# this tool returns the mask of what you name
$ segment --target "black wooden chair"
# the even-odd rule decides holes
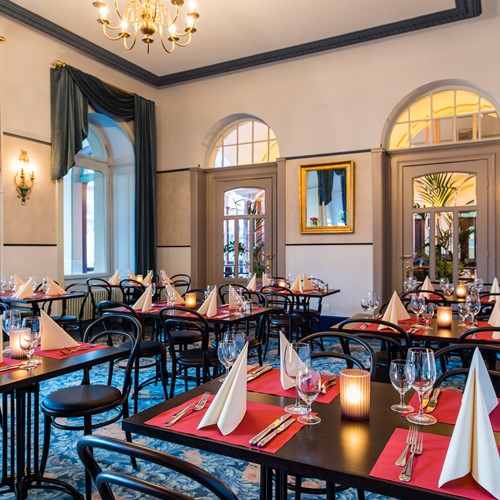
[[[119,285],[122,295],[122,300],[125,304],[132,305],[137,301],[144,292],[146,288],[144,284],[138,281],[131,279],[125,279],[120,281]]]
[[[87,471],[96,486],[102,500],[114,500],[118,498],[123,498],[124,491],[135,492],[131,497],[138,498],[145,495],[150,498],[181,500],[187,500],[193,497],[182,494],[161,483],[168,471],[174,471],[190,479],[203,486],[217,498],[224,500],[237,500],[236,495],[219,479],[195,465],[168,454],[136,444],[126,442],[113,438],[94,435],[81,438],[77,444],[78,454]],[[109,464],[113,457],[120,458],[126,456],[144,461],[148,479],[140,478],[118,470],[113,466],[103,470],[103,461],[98,461],[99,456],[106,457],[105,463]],[[157,477],[150,475],[151,468],[149,464],[155,464],[162,467],[161,474]],[[120,495],[113,494],[113,486],[118,486],[120,490]],[[119,459],[114,463],[122,463]]]
[[[171,282],[175,287],[181,296],[189,290],[191,286],[191,276],[188,274],[184,274],[180,273],[182,274],[177,274],[171,277]]]
[[[106,329],[106,323],[110,318],[105,316],[94,321],[86,329],[84,335],[84,342],[112,346],[123,342],[124,337],[129,340],[131,348],[121,386],[117,386],[99,383],[91,383],[91,369],[84,369],[83,379],[81,384],[60,389],[51,393],[44,397],[40,405],[40,409],[44,416],[44,434],[42,455],[40,465],[40,471],[42,476],[46,467],[49,451],[51,432],[51,426],[61,429],[83,431],[85,435],[91,434],[94,429],[103,427],[129,416],[128,398],[132,387],[132,373],[138,357],[140,340],[142,336],[142,328],[140,322],[135,318],[129,315],[115,314],[114,319],[121,319],[122,325],[120,330]],[[90,498],[91,485],[87,474],[86,479],[86,488],[87,498]],[[130,432],[125,432],[127,441],[131,442],[131,436]],[[107,415],[97,421],[92,418],[103,414]],[[83,425],[81,422],[71,423],[75,418],[83,421]]]
[[[96,319],[97,315],[96,307],[99,302],[108,300],[112,300],[112,287],[106,280],[98,278],[87,278],[88,296],[90,297],[92,308],[92,320]]]

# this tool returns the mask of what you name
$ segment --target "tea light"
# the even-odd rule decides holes
[[[463,298],[466,296],[467,290],[465,285],[463,284],[458,284],[456,288],[456,294],[457,298]]]
[[[197,303],[196,294],[194,293],[187,293],[185,297],[185,303],[186,307],[190,308],[194,308],[195,307]]]
[[[279,280],[278,281],[278,286],[283,287],[287,287],[287,283],[285,279],[281,279]]]
[[[345,369],[340,372],[340,399],[341,413],[342,417],[351,420],[365,420],[369,418],[370,400],[370,373],[364,370],[356,369]]]
[[[21,344],[21,339],[22,329],[16,330],[11,330],[10,335],[10,357],[13,359],[26,359],[25,353],[22,349]]]
[[[136,281],[140,282],[141,284],[144,278],[143,275],[139,274],[137,275],[136,276]]]
[[[452,323],[452,309],[453,308],[449,307],[442,306],[437,308],[437,323],[438,327],[446,328],[450,328]]]

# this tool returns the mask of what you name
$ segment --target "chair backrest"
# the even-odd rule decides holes
[[[136,280],[130,279],[125,279],[120,281],[119,285],[122,295],[122,301],[127,304],[134,304],[144,292],[146,288],[144,284]]]
[[[494,331],[500,333],[500,327],[478,327],[467,330],[462,333],[458,339],[458,343],[471,342],[479,344],[487,343],[491,344],[492,340],[484,339],[486,340],[477,339],[476,337],[478,333],[490,333],[493,335]]]
[[[83,316],[87,299],[89,293],[87,284],[84,282],[75,282],[71,283],[65,287],[65,291],[69,293],[74,293],[78,292],[84,294],[84,297],[76,299],[68,298],[62,300],[61,312],[61,316],[65,316],[67,314],[67,310],[68,302],[72,300],[81,300],[78,315],[78,319],[83,319]],[[46,312],[50,315],[50,309]]]
[[[461,364],[460,368],[469,368],[474,353],[477,347],[478,348],[486,364],[492,370],[496,369],[497,359],[500,359],[500,345],[496,345],[489,343],[481,343],[476,340],[474,344],[468,342],[449,345],[437,350],[435,353],[436,364],[440,363],[443,372],[447,369],[449,356],[453,356],[459,359]],[[457,361],[454,362],[454,368],[456,368]]]
[[[87,280],[88,294],[90,297],[93,310],[93,314],[92,319],[96,319],[96,307],[97,303],[103,300],[112,300],[112,287],[106,280],[98,278],[89,278]]]
[[[268,307],[273,308],[271,315],[276,314],[292,314],[293,312],[295,302],[294,299],[293,294],[290,289],[275,285],[263,286],[260,291],[267,299]]]
[[[354,363],[362,369],[369,370],[372,381],[376,375],[377,359],[377,355],[370,343],[363,339],[346,333],[326,331],[324,332],[318,332],[304,337],[300,342],[311,343],[311,350],[319,346],[321,353],[329,353],[342,354],[339,358],[345,360],[349,369]],[[326,347],[332,347],[332,344],[326,341],[334,341],[338,346],[339,351],[332,351]],[[353,355],[353,351],[358,352],[357,348],[350,349],[354,346],[361,348],[357,357]],[[351,361],[352,356],[357,362]]]
[[[142,325],[139,320],[129,314],[115,313],[113,314],[107,314],[93,321],[85,330],[83,338],[83,342],[104,344],[112,346],[129,342],[132,347],[125,367],[121,391],[122,397],[122,405],[127,405],[128,398],[132,385],[132,371],[138,360],[140,352],[139,345],[143,335]],[[89,370],[84,370],[84,383],[89,383]]]
[[[175,331],[195,331],[200,333],[202,337],[201,346],[202,350],[207,352],[209,344],[209,326],[207,320],[200,314],[193,310],[178,306],[173,306],[160,309],[159,313],[159,317],[168,342],[169,350],[171,355],[175,356],[175,343],[171,335]]]
[[[116,466],[109,470],[104,471],[96,458],[100,453],[93,453],[97,448],[106,451],[99,455],[114,458],[115,454],[143,460],[147,463],[154,464],[168,470],[172,470],[193,480],[213,493],[215,497],[224,500],[237,500],[236,495],[220,480],[208,472],[184,460],[141,445],[120,440],[114,438],[95,435],[88,435],[80,439],[77,444],[77,450],[80,458],[95,484],[103,500],[115,500],[111,485],[115,485],[126,490],[138,492],[142,495],[147,495],[154,498],[169,499],[188,499],[193,497],[187,496],[159,484],[163,477],[151,477],[149,481],[123,472],[116,471]],[[154,468],[147,466],[148,474]],[[122,460],[118,459],[112,463],[122,463]],[[164,470],[159,473],[164,477]]]
[[[445,306],[449,303],[445,296],[441,291],[437,290],[430,292],[418,290],[419,291],[412,291],[404,292],[401,296],[401,301],[408,307],[411,302],[411,298],[415,293],[420,294],[424,294],[427,301],[441,306]]]
[[[263,294],[261,292],[244,290],[241,295],[246,299],[251,301],[253,305],[255,305],[261,307],[267,307],[267,297]]]
[[[235,290],[244,292],[249,290],[244,286],[236,283],[224,283],[218,287],[218,293],[220,300],[222,304],[227,304],[229,301],[229,287],[232,286]]]
[[[4,314],[2,313],[10,308],[5,303],[1,301],[1,298],[0,301],[0,314]]]
[[[189,289],[191,285],[191,276],[188,274],[184,274],[180,273],[182,274],[177,274],[171,277],[170,278],[170,279],[172,283],[180,294],[186,293]]]
[[[325,351],[311,353],[311,362],[313,366],[318,366],[318,360],[321,361],[320,367],[322,371],[326,369],[323,361],[326,360],[332,361],[329,364],[329,371],[337,375],[344,368],[338,366],[338,362],[344,362],[346,368],[350,368],[354,367],[363,370],[369,371],[372,379],[372,373],[371,369],[365,367],[365,366],[360,360],[353,356],[339,352]]]
[[[139,317],[136,311],[129,305],[122,302],[114,301],[100,301],[96,306],[98,317],[101,317],[106,314],[115,314],[119,312],[123,314],[129,314],[139,320]],[[113,310],[117,308],[125,309],[123,311],[119,311]]]

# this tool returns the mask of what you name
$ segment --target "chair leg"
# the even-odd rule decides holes
[[[175,385],[177,378],[177,368],[175,363],[173,360],[172,365],[171,379],[170,392],[170,398],[174,397]]]
[[[43,477],[47,462],[50,443],[52,418],[46,415],[44,417],[44,436],[42,448],[42,454],[40,464],[40,473]]]
[[[365,500],[365,494],[364,490],[358,489],[357,488],[357,492],[358,500]]]
[[[301,493],[302,477],[300,476],[296,476],[295,479],[295,488],[296,486],[295,493],[295,500],[300,500],[301,498]]]
[[[92,478],[89,472],[85,469],[85,490],[86,500],[91,500],[92,494]],[[90,416],[84,416],[84,435],[88,435],[92,434],[92,421]]]
[[[159,360],[160,378],[161,383],[162,383],[165,399],[168,399],[168,374],[166,362],[166,354],[164,351],[160,356]]]

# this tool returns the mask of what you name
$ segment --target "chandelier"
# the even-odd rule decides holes
[[[118,6],[119,0],[113,0],[118,24],[113,26],[108,17],[108,8],[106,2],[97,0],[92,5],[98,9],[99,15],[97,22],[103,25],[103,34],[109,39],[115,41],[122,39],[124,46],[127,50],[133,49],[139,36],[147,46],[147,51],[149,55],[149,47],[154,41],[154,36],[158,35],[164,50],[169,53],[173,52],[176,46],[186,47],[191,41],[191,36],[196,30],[194,26],[195,20],[199,18],[194,1],[189,3],[189,11],[185,14],[186,20],[183,30],[178,31],[176,25],[184,5],[184,0],[170,0],[172,6],[168,6],[161,0],[127,0],[123,10]]]

